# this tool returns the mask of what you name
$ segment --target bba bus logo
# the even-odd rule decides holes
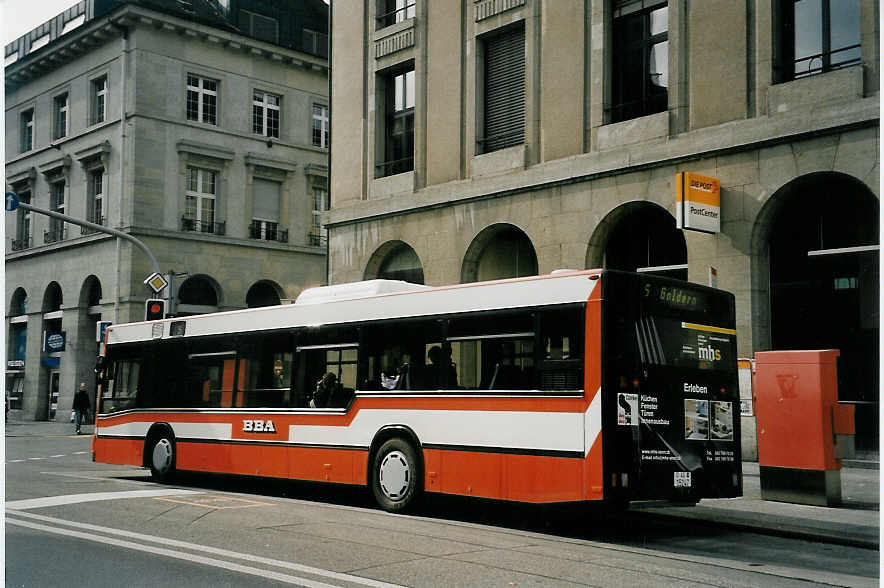
[[[272,420],[262,420],[243,420],[243,432],[254,433],[276,433],[277,431]]]

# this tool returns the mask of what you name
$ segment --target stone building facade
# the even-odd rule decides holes
[[[168,311],[180,315],[276,304],[295,297],[302,289],[326,282],[326,241],[318,218],[327,205],[328,112],[327,5],[320,0],[289,4],[252,0],[147,1],[85,0],[5,47],[6,189],[15,191],[24,202],[122,231],[144,242],[174,285],[155,295],[143,282],[155,269],[147,256],[130,242],[21,209],[6,216],[7,393],[11,409],[25,419],[65,418],[79,381],[93,385],[99,321],[126,322],[143,320],[147,298],[167,298]]]
[[[342,0],[334,3],[332,18],[332,132],[329,282],[339,283],[376,277],[404,278],[435,285],[549,272],[559,268],[605,267],[659,273],[728,290],[736,295],[739,352],[743,358],[767,349],[840,348],[841,401],[856,403],[860,447],[877,448],[878,383],[879,107],[879,3],[874,0],[785,0],[734,2],[725,0]],[[721,231],[712,234],[676,229],[676,173],[691,172],[718,179],[721,187]]]

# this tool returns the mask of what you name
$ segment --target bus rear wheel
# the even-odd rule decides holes
[[[154,438],[149,450],[148,456],[152,476],[155,481],[161,483],[167,483],[171,481],[174,476],[176,456],[175,449],[175,444],[170,435],[163,433]]]
[[[385,510],[389,512],[403,512],[413,507],[420,494],[420,481],[421,477],[420,464],[415,450],[411,444],[399,438],[393,438],[386,441],[375,454],[372,463],[372,490],[377,503]]]

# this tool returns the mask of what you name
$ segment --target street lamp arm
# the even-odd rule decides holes
[[[148,247],[140,240],[124,232],[98,224],[72,217],[58,212],[37,207],[27,203],[19,202],[17,207],[23,209],[42,214],[59,219],[71,224],[89,228],[95,231],[110,234],[129,241],[143,251],[148,257],[151,263],[153,272],[160,273],[160,267],[155,257]]]

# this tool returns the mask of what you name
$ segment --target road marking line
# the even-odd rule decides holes
[[[89,452],[85,451],[79,451],[77,452],[73,452],[73,455],[79,455],[86,454]]]
[[[176,495],[188,495],[201,493],[196,491],[173,489],[164,489],[160,490],[142,490],[90,493],[56,496],[7,502],[5,506],[7,510],[24,510],[89,502],[130,498],[137,498]]]
[[[64,454],[61,454],[57,455],[53,455],[49,457],[51,458],[55,458],[66,457],[66,455]]]
[[[10,460],[6,463],[18,463],[26,461],[25,459],[16,459],[14,460]]]
[[[57,528],[45,525],[7,518],[6,523],[40,531],[62,535],[105,544],[154,554],[224,569],[231,571],[252,575],[309,588],[337,588],[332,585],[303,578],[241,565],[201,556],[179,552],[167,549],[138,544],[133,542],[94,535],[77,531]]]
[[[156,500],[160,500],[183,504],[220,510],[225,509],[232,509],[253,507],[260,506],[274,506],[275,503],[260,502],[256,501],[239,498],[220,496],[202,496],[189,500],[183,500],[165,497],[155,497]],[[211,504],[214,503],[227,503],[226,505],[220,504]]]
[[[42,457],[29,457],[28,460],[44,460],[48,458]]]
[[[223,557],[243,560],[328,578],[345,582],[355,583],[373,588],[402,588],[401,586],[358,576],[265,557],[181,541],[157,536],[142,534],[124,530],[71,521],[30,513],[15,511],[6,514],[41,521],[48,523],[64,525],[101,533],[139,540],[157,543],[167,546],[201,552]],[[14,521],[8,515],[7,522]]]

